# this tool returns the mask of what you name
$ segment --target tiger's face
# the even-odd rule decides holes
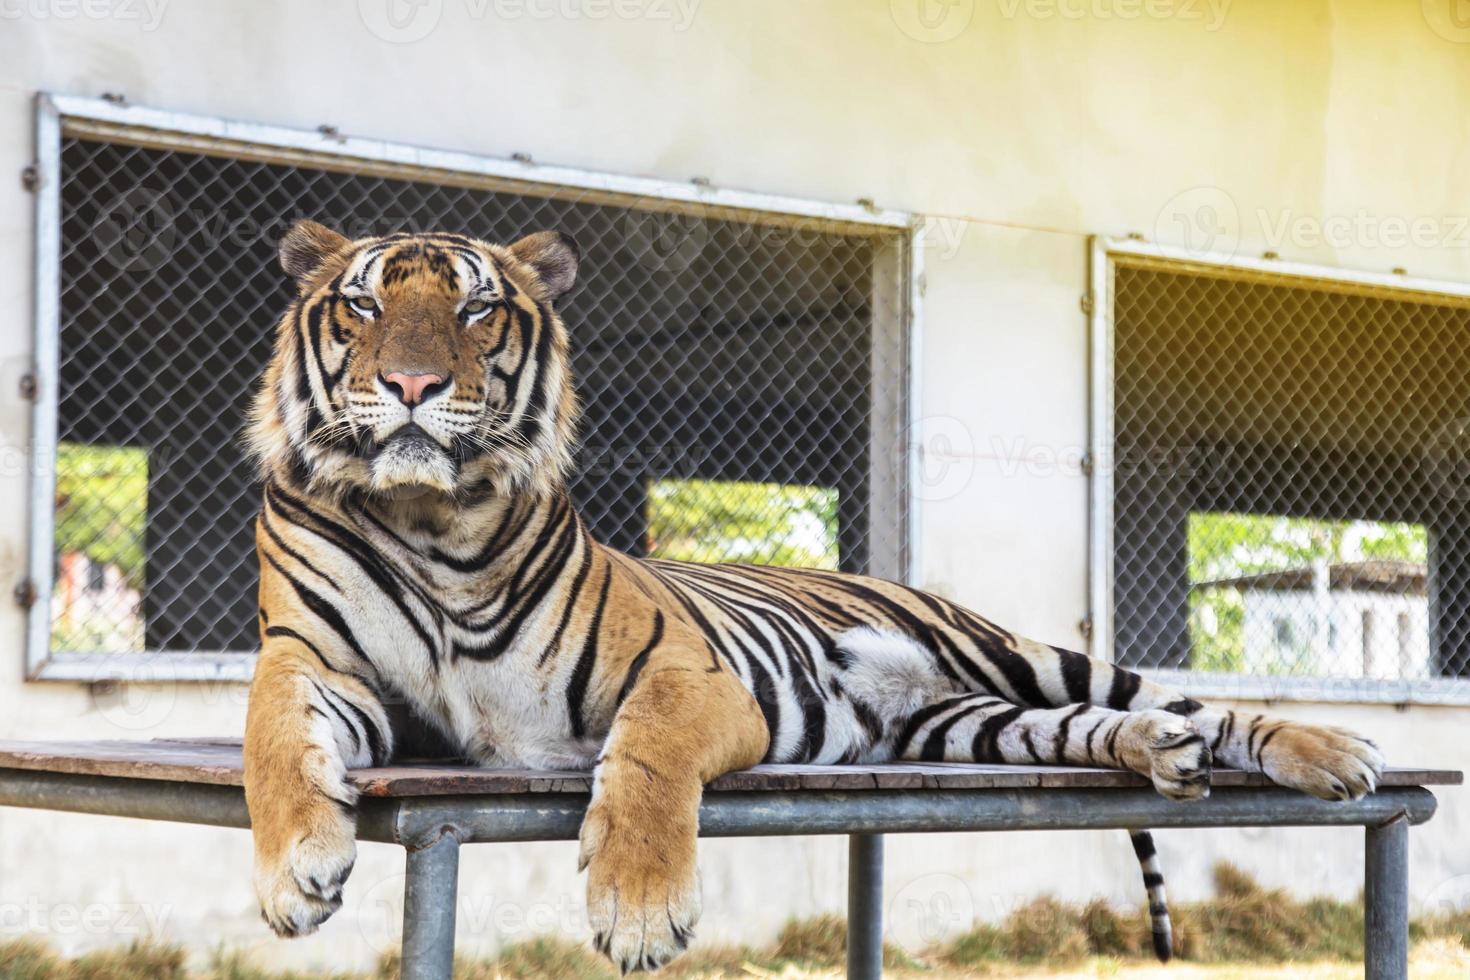
[[[552,305],[575,281],[578,258],[573,242],[557,232],[539,232],[506,247],[452,234],[397,235],[350,240],[313,221],[298,222],[280,244],[281,265],[298,285],[298,296],[278,326],[275,353],[256,399],[249,438],[266,467],[284,465],[315,489],[355,489],[391,497],[418,496],[431,491],[452,496],[548,489],[561,480],[568,464],[575,422],[565,330]]]

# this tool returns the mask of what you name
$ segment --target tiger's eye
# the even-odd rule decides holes
[[[487,310],[491,305],[489,301],[482,299],[477,299],[466,303],[462,309],[462,313],[466,315],[477,315]]]
[[[352,311],[363,317],[371,318],[376,315],[376,307],[372,300],[364,297],[350,297],[347,302]]]

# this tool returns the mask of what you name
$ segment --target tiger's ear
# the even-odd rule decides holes
[[[558,299],[573,286],[578,269],[580,253],[574,240],[561,232],[543,231],[526,236],[510,246],[510,250],[518,260],[532,268],[537,275],[545,291],[545,297],[549,302]]]
[[[319,223],[308,219],[300,219],[281,238],[278,251],[281,268],[304,289],[312,275],[326,259],[350,245],[349,239]]]

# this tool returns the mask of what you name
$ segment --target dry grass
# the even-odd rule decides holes
[[[0,977],[4,980],[191,980],[186,965],[186,954],[180,947],[149,943],[134,943],[128,946],[94,952],[69,961],[62,959],[37,940],[26,939],[0,945]]]
[[[913,953],[885,945],[885,967],[895,977],[947,978],[1047,976],[1053,978],[1135,977],[1150,980],[1239,980],[1282,977],[1335,980],[1361,976],[1362,907],[1325,899],[1297,900],[1279,890],[1265,889],[1234,867],[1222,863],[1215,870],[1216,897],[1207,902],[1176,906],[1174,913],[1177,961],[1166,966],[1152,962],[1148,918],[1142,909],[1121,913],[1098,901],[1078,907],[1043,896],[1020,908],[998,925],[983,924],[939,947]],[[397,955],[386,956],[370,975],[295,974],[262,970],[238,953],[219,951],[203,969],[189,969],[182,947],[140,943],[65,960],[34,939],[0,944],[0,980],[395,980],[400,972]],[[767,948],[698,946],[661,975],[677,980],[734,977],[828,978],[842,975],[847,923],[834,915],[790,922]],[[456,960],[456,980],[615,980],[616,973],[586,946],[549,936],[507,946],[494,959]],[[1411,926],[1414,977],[1434,980],[1470,977],[1470,912],[1417,920]]]
[[[1215,899],[1172,907],[1176,958],[1193,964],[1324,964],[1361,962],[1363,916],[1361,902],[1346,903],[1319,898],[1300,901],[1281,890],[1266,889],[1231,865],[1222,863],[1215,868]],[[1142,909],[1124,915],[1099,901],[1077,909],[1044,896],[1019,909],[999,926],[981,925],[930,955],[938,963],[964,967],[1044,964],[1058,970],[1088,962],[1125,962],[1151,959],[1148,920]],[[1442,949],[1470,950],[1470,912],[1415,921],[1410,936],[1421,944],[1439,942]]]
[[[1181,959],[1205,962],[1280,962],[1296,960],[1357,960],[1362,958],[1363,913],[1360,903],[1343,903],[1325,899],[1295,900],[1282,891],[1262,889],[1253,879],[1226,863],[1215,868],[1216,900],[1181,907],[1177,915],[1176,948]]]

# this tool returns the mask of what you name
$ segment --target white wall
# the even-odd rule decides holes
[[[1349,589],[1334,589],[1324,602],[1314,592],[1303,589],[1248,589],[1243,590],[1244,619],[1240,631],[1243,643],[1242,670],[1263,673],[1321,672],[1339,678],[1372,678],[1391,681],[1435,676],[1431,656],[1428,600],[1425,596]],[[1283,626],[1291,631],[1289,643],[1280,644],[1278,632]],[[1313,636],[1320,626],[1325,636]]]
[[[31,201],[15,177],[30,158],[31,95],[41,89],[86,96],[119,90],[138,104],[356,134],[682,181],[699,174],[721,185],[842,201],[864,198],[941,218],[925,257],[927,283],[922,411],[960,450],[928,492],[923,519],[924,584],[1036,637],[1077,647],[1086,606],[1086,482],[1076,463],[1086,440],[1086,235],[1137,232],[1175,244],[1204,245],[1202,216],[1220,216],[1212,247],[1357,268],[1470,280],[1463,176],[1470,157],[1470,38],[1440,15],[1440,5],[1362,0],[1150,0],[956,0],[936,27],[923,27],[910,0],[626,0],[580,8],[564,0],[427,0],[403,44],[383,40],[385,0],[315,3],[173,0],[0,0],[0,178],[0,304],[0,592],[24,573],[27,419],[15,385],[29,351]],[[39,920],[55,942],[74,947],[126,937],[130,903],[148,903],[170,938],[255,945],[279,960],[359,962],[370,956],[399,865],[391,849],[368,847],[348,891],[348,908],[317,937],[288,945],[266,937],[250,899],[245,834],[9,811],[0,815],[0,932]],[[1054,834],[1041,839],[915,838],[891,841],[889,889],[897,935],[912,938],[930,892],[953,892],[961,912],[945,929],[998,913],[1034,889],[1135,900],[1137,875],[1122,835]],[[0,644],[12,661],[0,674],[0,737],[141,737],[241,730],[244,694],[231,688],[142,688],[122,695],[20,683],[22,615],[0,602]],[[840,840],[706,843],[704,937],[765,939],[787,915],[841,909],[844,852]],[[1171,832],[1161,842],[1174,896],[1202,895],[1211,860],[1230,855],[1273,884],[1351,896],[1361,884],[1359,839],[1351,831]],[[471,848],[464,871],[463,943],[580,925],[580,887],[569,846]],[[1465,767],[1464,713],[1453,709],[1299,706],[1284,712],[1358,726],[1380,738],[1394,761]],[[1415,901],[1470,889],[1470,796],[1444,791],[1441,817],[1413,837]],[[516,912],[534,912],[532,927],[513,927]],[[93,908],[92,928],[65,918]]]

